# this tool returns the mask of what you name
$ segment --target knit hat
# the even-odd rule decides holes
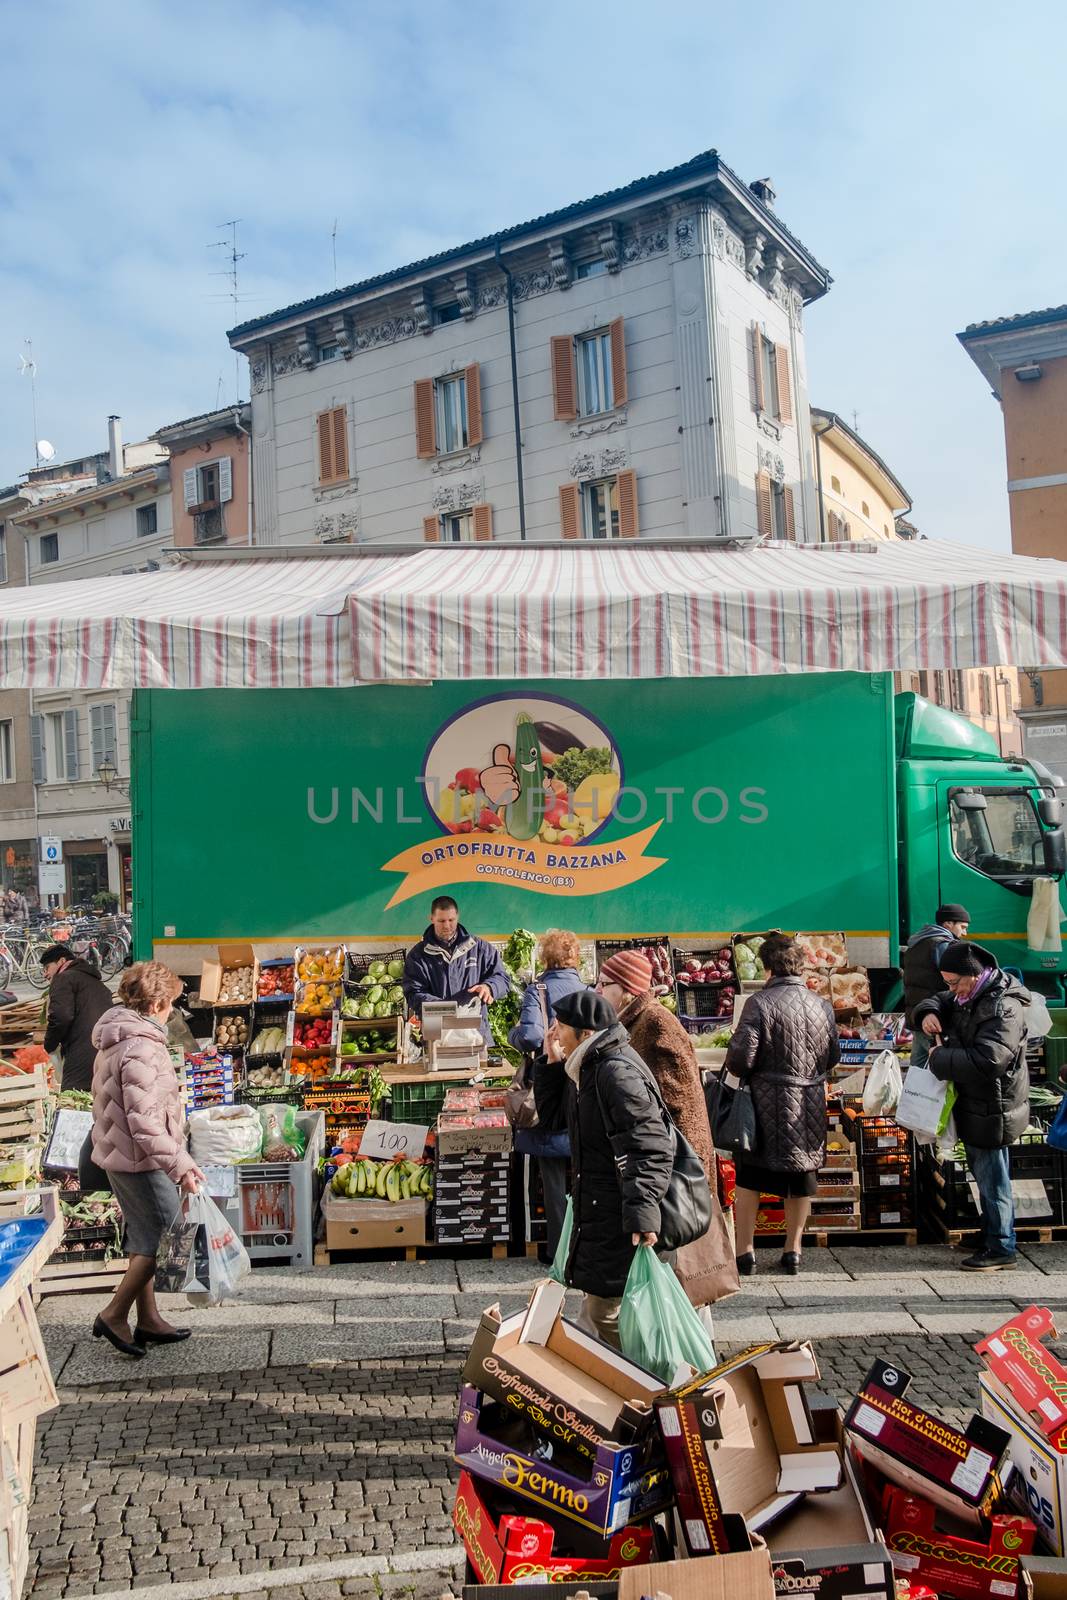
[[[940,971],[965,976],[977,976],[981,971],[996,967],[995,958],[979,945],[963,941],[956,941],[946,947],[938,957],[938,967]]]
[[[589,989],[580,989],[567,994],[555,1003],[555,1015],[558,1020],[578,1031],[592,1030],[599,1031],[614,1025],[618,1019],[614,1007],[600,995]]]
[[[635,950],[624,950],[616,953],[600,966],[599,979],[619,984],[631,995],[641,994],[650,989],[652,983],[653,969],[647,958]]]
[[[944,924],[948,922],[961,922],[970,923],[970,914],[964,906],[958,903],[947,903],[940,906],[937,910],[935,919],[938,924]]]

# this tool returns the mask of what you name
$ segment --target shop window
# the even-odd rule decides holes
[[[57,532],[42,534],[39,543],[39,561],[41,565],[57,563],[59,559],[59,541]]]
[[[15,781],[16,774],[15,770],[14,747],[13,720],[5,719],[0,722],[0,783],[10,783]]]
[[[136,531],[138,536],[148,536],[156,534],[158,530],[157,504],[154,502],[147,505],[138,507],[136,513]]]
[[[66,863],[69,875],[71,903],[75,905],[90,905],[97,894],[108,891],[108,855],[104,852],[68,855]]]

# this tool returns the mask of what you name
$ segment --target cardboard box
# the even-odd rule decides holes
[[[865,968],[846,968],[832,972],[830,978],[831,998],[834,1011],[839,1015],[855,1013],[861,1016],[870,1015],[872,1008],[869,979]]]
[[[804,953],[806,966],[813,972],[831,973],[835,971],[845,971],[848,967],[847,941],[843,932],[821,933],[823,934],[799,933],[793,937]]]
[[[963,1600],[1013,1600],[1020,1594],[1020,1556],[1031,1551],[1036,1531],[1029,1519],[1012,1515],[995,1515],[977,1538],[939,1526],[933,1503],[889,1485],[883,1506],[886,1540],[897,1573],[933,1589],[937,1595]]]
[[[1056,1555],[1067,1555],[1067,1370],[1043,1342],[1058,1333],[1049,1309],[1032,1305],[975,1346],[987,1367],[978,1377],[983,1415],[1009,1433],[1011,1459],[1016,1470],[1012,1486],[1014,1501],[1037,1523],[1043,1543]]]
[[[849,1441],[860,1457],[878,1469],[891,1484],[927,1499],[975,1529],[992,1513],[1003,1492],[1004,1474],[1010,1469],[1008,1433],[976,1413],[963,1433],[903,1399],[912,1379],[902,1369],[877,1360],[872,1367],[844,1422]]]
[[[842,1459],[842,1482],[838,1489],[807,1496],[763,1533],[763,1537],[771,1553],[776,1596],[814,1595],[820,1600],[895,1600],[894,1572],[889,1552],[872,1523],[843,1438],[842,1419],[835,1406],[813,1411],[817,1434],[836,1440]]]
[[[1030,1556],[1023,1556],[1020,1561],[1021,1581],[1020,1595],[1027,1600],[1067,1600],[1067,1561]]]
[[[1059,1555],[1067,1555],[1067,1458],[1049,1446],[1040,1430],[1017,1410],[1010,1396],[988,1372],[979,1373],[979,1390],[982,1415],[1009,1433],[1011,1461],[1014,1468],[1008,1487],[1009,1497],[1014,1507],[1036,1523],[1042,1546]]]
[[[632,1521],[649,1518],[672,1503],[670,1477],[655,1430],[636,1445],[598,1444],[591,1459],[558,1442],[553,1444],[553,1459],[544,1459],[544,1440],[529,1420],[465,1383],[461,1389],[455,1445],[455,1461],[475,1476],[509,1490],[605,1538]]]
[[[810,1343],[759,1344],[692,1382],[664,1393],[654,1404],[670,1467],[687,1552],[696,1557],[750,1549],[754,1535],[811,1491],[838,1489],[842,1481],[842,1461],[837,1442],[818,1438],[804,1387],[820,1376]]]
[[[656,1432],[652,1401],[666,1389],[657,1378],[564,1318],[565,1288],[549,1279],[535,1288],[527,1310],[502,1320],[498,1305],[483,1312],[463,1373],[463,1381],[527,1417],[537,1430],[593,1459],[601,1443],[637,1444]]]
[[[765,1549],[728,1555],[714,1561],[701,1559],[683,1560],[624,1569],[619,1578],[618,1600],[642,1600],[648,1596],[666,1597],[670,1600],[774,1600],[775,1592],[771,1571],[771,1560]]]
[[[443,1118],[439,1118],[436,1127],[437,1149],[441,1155],[472,1154],[498,1154],[512,1150],[512,1128],[505,1118],[500,1126],[462,1126]]]
[[[555,1584],[565,1578],[595,1581],[617,1579],[623,1567],[647,1562],[654,1553],[655,1534],[651,1523],[622,1529],[608,1541],[596,1540],[562,1518],[552,1520],[500,1513],[499,1495],[464,1472],[460,1474],[452,1521],[464,1545],[470,1565],[481,1582],[527,1586],[538,1578]]]
[[[426,1201],[422,1199],[395,1202],[359,1199],[340,1199],[327,1190],[322,1199],[322,1210],[325,1221],[325,1241],[327,1250],[399,1248],[426,1244]]]
[[[251,1005],[258,987],[259,970],[253,946],[248,943],[219,944],[216,956],[202,962],[200,985],[200,1000],[205,1007],[220,1004],[218,997],[221,990],[223,974],[233,969],[247,966],[252,968],[252,987],[248,1001],[230,1001],[223,1004],[239,1009],[243,1005]]]

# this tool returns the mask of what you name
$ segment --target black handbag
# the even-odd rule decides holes
[[[694,1149],[678,1128],[662,1098],[658,1085],[646,1066],[647,1076],[665,1122],[674,1137],[673,1167],[666,1191],[660,1201],[660,1228],[655,1249],[661,1254],[675,1251],[703,1237],[710,1229],[713,1214],[711,1193],[703,1166]],[[597,1094],[601,1118],[607,1127],[597,1083]]]
[[[729,1156],[749,1155],[755,1150],[757,1142],[757,1126],[754,1102],[749,1087],[740,1080],[735,1087],[726,1083],[726,1072],[711,1075],[705,1086],[705,1097],[714,1146],[719,1151]]]

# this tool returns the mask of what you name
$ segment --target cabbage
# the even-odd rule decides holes
[[[388,1000],[384,999],[375,1004],[374,1009],[374,1016],[377,1018],[388,1017],[391,1013],[391,1005]]]
[[[366,1000],[373,1005],[377,1005],[385,996],[385,992],[381,985],[376,982],[366,993]]]
[[[378,981],[385,975],[387,971],[385,962],[379,960],[374,960],[370,962],[367,971],[368,975]]]
[[[403,977],[404,969],[404,961],[399,959],[394,959],[387,964],[387,973],[390,979],[399,981]]]
[[[358,1012],[359,1018],[363,1020],[372,1019],[375,1014],[374,1006],[365,1000],[359,1007]]]

